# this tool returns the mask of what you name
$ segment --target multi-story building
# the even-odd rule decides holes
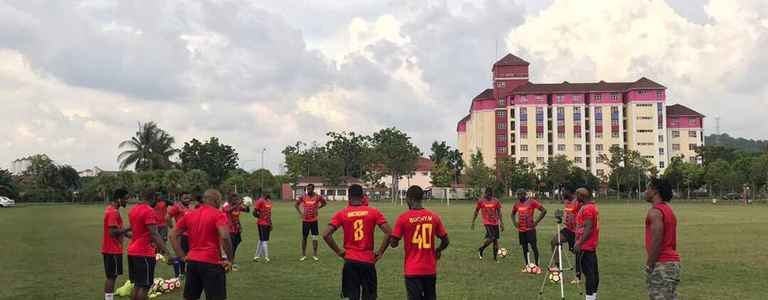
[[[644,77],[632,82],[612,82],[537,84],[528,81],[529,63],[509,53],[492,66],[493,89],[486,89],[472,100],[469,113],[457,124],[458,146],[467,162],[473,153],[482,152],[486,164],[493,167],[498,159],[509,157],[534,164],[540,168],[551,158],[558,155],[564,155],[574,161],[575,165],[588,170],[598,176],[604,176],[609,171],[600,154],[607,154],[612,145],[637,151],[662,171],[669,163],[670,156],[679,152],[669,153],[671,131],[666,128],[668,120],[685,117],[689,120],[695,119],[697,123],[685,123],[685,127],[699,124],[697,138],[702,136],[701,127],[703,116],[689,109],[678,109],[678,105],[666,108],[666,87]],[[682,141],[685,152],[693,141]],[[678,153],[690,158],[690,152]],[[702,139],[697,145],[704,144]]]
[[[705,116],[683,105],[676,104],[667,107],[667,129],[668,143],[667,147],[670,157],[680,156],[683,160],[695,163],[702,163],[701,159],[697,154],[695,149],[704,145],[703,119]]]

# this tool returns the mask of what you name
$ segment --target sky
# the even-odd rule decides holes
[[[532,82],[634,81],[644,75],[668,87],[668,102],[684,104],[706,115],[705,131],[715,133],[715,118],[720,116],[720,131],[747,138],[768,138],[768,121],[768,0],[552,0],[482,1],[334,0],[266,0],[150,1],[128,0],[83,1],[1,0],[0,5],[0,106],[3,122],[0,138],[0,167],[8,168],[13,159],[44,152],[57,162],[81,169],[97,166],[109,170],[117,169],[118,144],[134,135],[139,122],[155,121],[175,138],[179,147],[186,141],[214,136],[237,149],[243,169],[261,168],[261,150],[265,148],[264,167],[279,172],[284,147],[299,140],[324,142],[327,131],[352,131],[367,134],[393,125],[409,134],[426,155],[433,140],[456,144],[455,123],[467,113],[472,98],[491,85],[490,66],[508,51],[529,61]]]

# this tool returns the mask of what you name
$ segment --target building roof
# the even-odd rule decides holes
[[[493,89],[485,89],[485,90],[472,99],[474,100],[485,99],[493,99]]]
[[[416,164],[415,171],[422,172],[427,172],[431,171],[432,168],[434,163],[429,159],[428,158],[420,157],[417,162]]]
[[[517,94],[557,93],[572,92],[586,93],[587,92],[622,92],[634,89],[665,89],[665,87],[649,79],[643,77],[633,82],[608,82],[602,81],[591,83],[572,83],[565,81],[561,83],[546,83],[542,84],[532,83],[528,83],[515,89],[513,92]]]
[[[697,112],[685,106],[679,104],[675,104],[666,107],[666,112],[668,117],[683,116],[688,116],[705,117],[704,115]]]
[[[494,62],[493,67],[500,66],[528,66],[530,63],[510,53],[505,56],[495,63]]]
[[[321,176],[306,176],[298,179],[298,185],[318,184],[327,185],[328,181],[327,179]],[[340,178],[339,182],[347,185],[358,184],[362,185],[363,181],[358,178],[349,176],[345,176]]]

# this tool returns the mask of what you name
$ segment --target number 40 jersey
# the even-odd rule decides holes
[[[435,236],[446,237],[447,233],[439,215],[426,209],[419,209],[417,210],[410,210],[399,216],[395,224],[392,234],[393,237],[401,239],[405,249],[404,272],[404,276],[413,276],[436,275]]]

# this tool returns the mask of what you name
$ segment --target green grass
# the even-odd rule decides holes
[[[101,299],[103,283],[102,261],[99,253],[103,207],[95,205],[46,205],[0,209],[0,299]],[[682,299],[765,299],[766,284],[765,273],[768,268],[768,206],[762,204],[749,207],[700,203],[673,203],[679,218],[678,246],[683,258],[684,272],[679,290]],[[321,241],[320,262],[298,262],[299,252],[300,221],[290,204],[278,203],[273,212],[275,226],[270,243],[271,264],[250,262],[257,240],[255,221],[250,215],[243,217],[244,241],[237,253],[242,270],[228,274],[229,299],[337,299],[342,261],[334,256]],[[446,207],[434,202],[426,205],[442,215],[452,242],[439,264],[438,291],[440,299],[535,299],[543,277],[521,274],[520,252],[515,233],[508,228],[502,235],[502,246],[511,250],[512,256],[497,265],[490,260],[478,261],[474,252],[484,234],[480,225],[475,232],[468,229],[473,209],[467,202]],[[598,251],[601,275],[600,295],[602,299],[645,299],[643,231],[646,204],[600,203],[601,221],[601,243]],[[381,299],[405,299],[402,275],[402,248],[389,250],[377,267],[379,274],[379,293]],[[553,232],[553,222],[548,217],[539,230],[539,245],[542,250],[542,260],[548,260],[549,254],[547,243]],[[374,203],[392,221],[404,209],[390,204]],[[321,210],[321,225],[343,204],[335,203]],[[557,299],[559,290],[549,283],[545,291],[546,299]],[[173,273],[170,266],[161,265],[156,276],[167,278]],[[175,292],[157,299],[180,299],[180,291]],[[578,294],[575,287],[568,287],[567,292],[574,300]],[[510,203],[505,203],[505,215],[509,212]],[[550,211],[558,205],[546,204]],[[120,276],[120,285],[128,276]]]

